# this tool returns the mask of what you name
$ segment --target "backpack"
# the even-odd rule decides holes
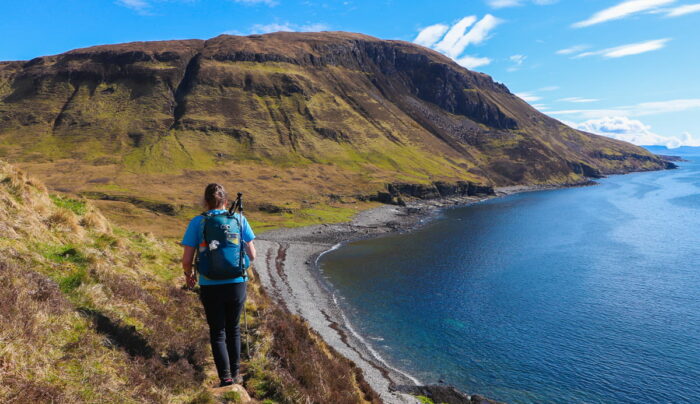
[[[217,280],[224,280],[242,277],[247,278],[246,270],[250,263],[242,243],[241,234],[242,227],[240,218],[228,212],[220,213],[202,213],[203,218],[200,223],[201,236],[202,242],[198,248],[195,263],[197,271],[208,279]]]

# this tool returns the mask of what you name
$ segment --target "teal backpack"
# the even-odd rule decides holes
[[[195,263],[197,271],[208,279],[217,280],[226,280],[241,277],[247,278],[247,269],[250,264],[241,238],[242,226],[240,218],[230,212],[218,213],[207,212],[202,214],[203,218],[200,223],[201,236],[202,242],[198,248]]]

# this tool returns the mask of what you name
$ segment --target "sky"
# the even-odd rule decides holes
[[[404,40],[429,47],[450,57],[466,68],[486,73],[541,111],[574,127],[643,145],[700,146],[700,0],[471,0],[451,1],[344,0],[25,0],[0,2],[0,14],[4,16],[0,31],[0,60],[25,60],[93,45],[138,41],[199,38],[206,39],[222,34],[243,35],[282,31],[342,31],[359,32],[380,38]]]

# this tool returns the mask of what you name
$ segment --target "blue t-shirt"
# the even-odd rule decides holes
[[[197,248],[203,242],[200,226],[201,221],[204,217],[200,215],[192,218],[186,230],[181,243],[182,245]],[[199,273],[199,283],[201,286],[212,285],[217,285],[235,283],[240,283],[245,281],[244,277],[222,280],[210,280]],[[236,215],[240,218],[242,226],[242,240],[247,243],[255,239],[255,235],[250,225],[245,217],[239,213]],[[208,211],[215,214],[224,213],[227,211],[225,210],[215,210],[217,209]]]

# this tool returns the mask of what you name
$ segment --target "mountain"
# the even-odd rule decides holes
[[[93,204],[48,193],[44,185],[4,161],[0,161],[0,297],[0,403],[217,403],[208,388],[218,383],[209,347],[207,326],[197,294],[181,289],[182,275],[175,261],[180,248],[151,236],[133,233],[110,223]],[[378,403],[378,396],[365,381],[360,370],[330,347],[304,322],[267,296],[254,275],[248,288],[247,314],[250,325],[251,359],[243,361],[244,385],[257,402]]]
[[[391,183],[428,184],[438,181],[467,181],[488,185],[573,183],[607,174],[667,168],[671,165],[641,148],[613,139],[577,131],[539,112],[486,75],[467,70],[441,54],[414,44],[343,32],[301,33],[282,32],[264,35],[238,36],[222,35],[209,40],[182,40],[97,46],[21,62],[0,62],[0,154],[46,181],[51,188],[111,201],[105,211],[126,220],[130,217],[122,203],[177,212],[180,206],[193,206],[203,182],[224,177],[262,206],[275,204],[273,211],[330,220],[337,214],[344,218],[355,210],[340,203],[332,213],[324,210],[332,201],[348,201],[348,197],[372,194]]]

